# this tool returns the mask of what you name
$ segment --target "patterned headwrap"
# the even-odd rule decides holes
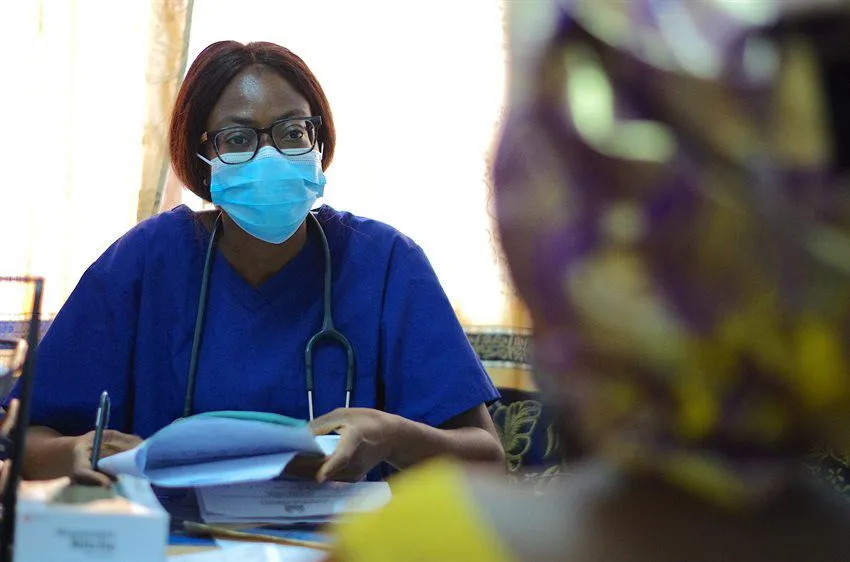
[[[847,165],[850,8],[845,1],[793,0],[561,0],[548,38],[530,55],[512,60],[527,74],[512,102],[495,164],[496,203],[502,241],[515,284],[533,315],[541,389],[551,402],[571,410],[590,449],[626,468],[654,472],[730,507],[756,505],[781,487],[804,453],[815,444],[850,446],[850,186],[840,174]]]

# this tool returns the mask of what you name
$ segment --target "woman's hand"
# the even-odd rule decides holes
[[[394,446],[394,441],[400,420],[398,416],[377,410],[364,408],[339,408],[310,422],[310,429],[316,436],[337,432],[341,437],[333,454],[325,459],[316,473],[316,481],[323,482],[327,480],[358,481],[365,477],[368,472],[380,463],[388,459]]]
[[[314,476],[319,483],[328,480],[358,481],[382,461],[403,470],[430,458],[444,455],[467,461],[504,464],[504,453],[495,428],[485,405],[480,404],[446,421],[438,428],[378,410],[361,408],[337,409],[310,422],[311,431],[317,435],[338,433],[340,438],[335,451],[329,458],[298,456],[287,467],[286,473],[304,477]]]
[[[107,487],[111,485],[113,480],[110,476],[92,469],[91,459],[95,430],[75,438],[72,444],[72,468],[70,476],[75,483],[81,484]],[[133,448],[141,444],[143,440],[138,436],[126,434],[115,430],[103,430],[102,441],[100,455],[101,459]]]

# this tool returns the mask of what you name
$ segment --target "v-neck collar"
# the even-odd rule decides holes
[[[323,249],[314,225],[308,219],[307,236],[304,245],[292,259],[268,279],[256,287],[247,282],[230,264],[217,245],[215,252],[215,260],[211,274],[211,282],[220,281],[227,285],[229,291],[237,301],[251,311],[256,311],[270,305],[287,303],[304,299],[308,288],[319,285],[323,282],[324,262]],[[207,241],[212,234],[208,232]]]

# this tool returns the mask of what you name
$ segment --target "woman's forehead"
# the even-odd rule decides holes
[[[284,115],[293,114],[310,115],[310,107],[306,98],[275,70],[264,65],[253,65],[240,72],[224,89],[218,101],[211,112],[207,122],[207,129],[211,130],[236,124],[251,124],[255,126],[265,126]]]

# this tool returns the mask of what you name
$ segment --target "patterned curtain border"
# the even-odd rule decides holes
[[[472,346],[485,366],[515,368],[531,371],[529,344],[530,346],[531,330],[518,329],[487,327],[465,327],[466,334]]]
[[[506,368],[517,368],[530,371],[531,367],[529,355],[529,349],[531,334],[531,330],[495,328],[465,327],[466,334],[474,350],[485,365]],[[11,318],[7,316],[0,320],[0,336],[5,336],[24,333],[28,323],[27,319],[17,317]],[[42,334],[47,331],[55,316],[46,314],[41,320],[41,330]]]

